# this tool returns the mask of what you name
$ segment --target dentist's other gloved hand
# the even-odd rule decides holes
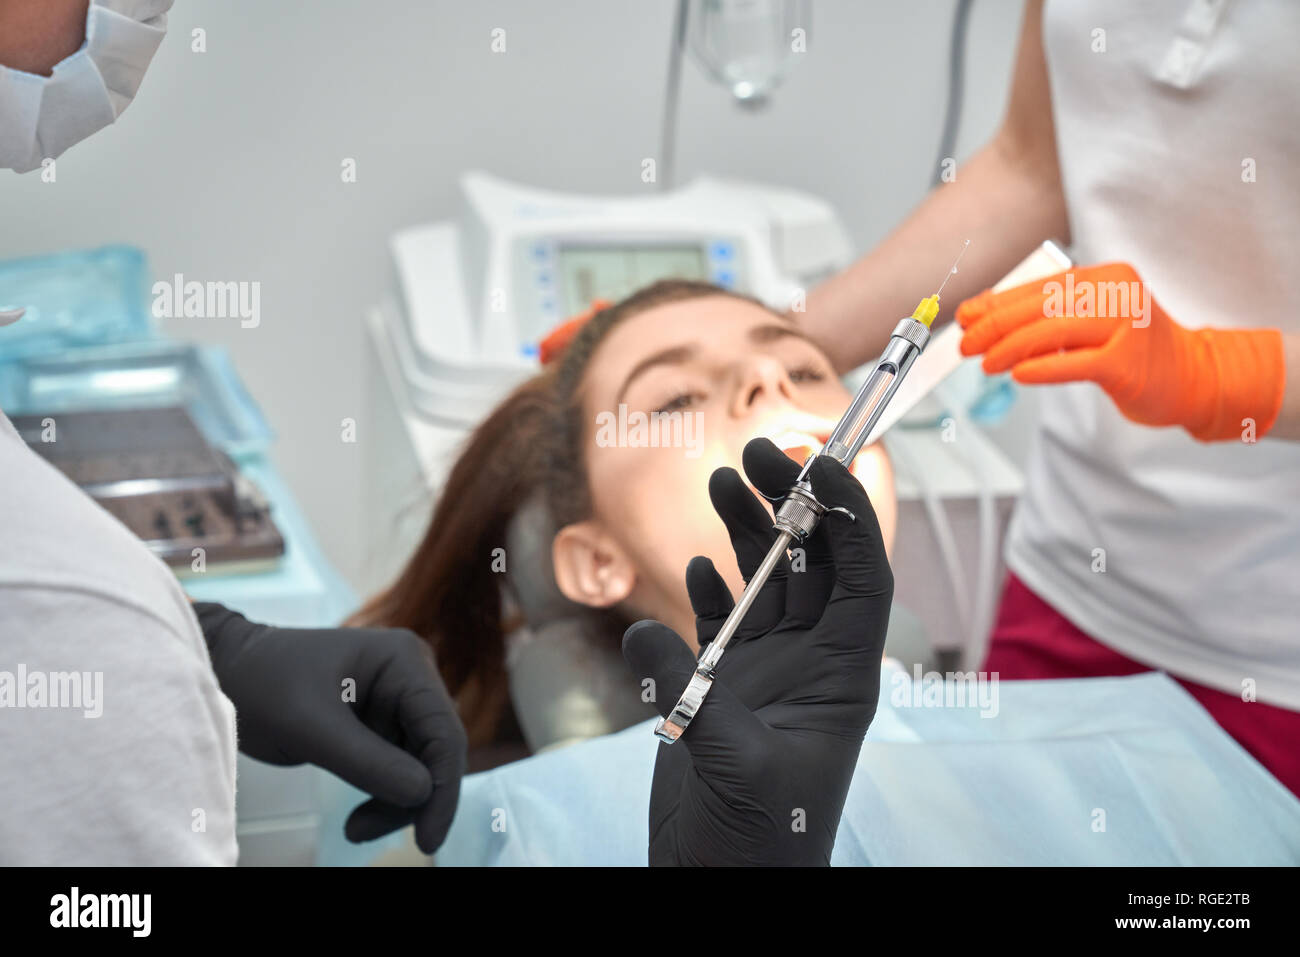
[[[195,603],[193,607],[206,640],[220,687],[235,706],[240,750],[254,758],[278,765],[317,764],[374,797],[351,812],[344,830],[349,839],[356,842],[375,839],[414,822],[418,847],[430,854],[443,842],[453,817],[466,764],[467,744],[464,729],[437,670],[429,647],[411,632],[400,629],[282,629],[254,623],[216,603]]]
[[[648,855],[651,864],[754,865],[828,865],[847,792],[863,738],[876,710],[884,642],[894,583],[875,513],[861,485],[841,465],[825,458],[816,463],[809,478],[822,504],[849,508],[857,521],[836,513],[826,515],[793,562],[785,561],[775,570],[718,664],[716,681],[692,723],[676,743],[659,745],[651,794]],[[667,717],[698,662],[680,636],[656,621],[640,621],[625,632],[623,651],[637,677],[654,679],[657,709]],[[715,471],[708,487],[715,508],[727,526],[741,571],[748,581],[776,537],[770,515],[733,468]],[[686,570],[701,649],[716,635],[734,602],[726,585],[708,558],[695,558]],[[743,466],[753,485],[768,495],[782,495],[794,483],[800,468],[767,439],[756,439],[746,447]]]
[[[1173,320],[1150,295],[1134,268],[1124,263],[1114,263],[1069,271],[998,293],[987,291],[959,305],[955,318],[966,331],[960,347],[964,355],[984,354],[983,369],[990,374],[1009,370],[1017,383],[1036,384],[1093,381],[1103,388],[1126,417],[1143,425],[1181,426],[1200,441],[1240,441],[1247,420],[1254,421],[1256,437],[1262,437],[1272,428],[1282,407],[1285,379],[1285,359],[1281,332],[1276,329],[1188,329]]]

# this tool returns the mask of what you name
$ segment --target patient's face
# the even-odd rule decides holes
[[[767,436],[798,460],[823,443],[851,399],[823,353],[803,337],[792,322],[752,303],[722,295],[662,305],[622,321],[609,332],[594,354],[583,381],[586,465],[594,506],[593,524],[624,552],[634,573],[624,605],[633,615],[659,618],[694,643],[694,620],[683,580],[687,563],[696,554],[710,557],[736,596],[744,586],[726,531],[708,499],[709,474],[724,464],[741,470],[741,451],[752,437]],[[888,463],[877,449],[861,455],[853,470],[869,493],[888,543],[892,541],[895,505]],[[638,434],[638,412],[650,418],[653,413],[679,413]],[[645,442],[658,433],[659,448]]]

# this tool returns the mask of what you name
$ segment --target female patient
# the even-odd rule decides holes
[[[526,737],[535,748],[581,734],[565,723],[592,727],[579,718],[537,727],[527,684],[538,671],[514,668],[516,647],[538,623],[511,613],[521,581],[545,566],[546,587],[557,586],[564,604],[587,621],[576,657],[609,662],[618,675],[617,698],[603,701],[622,717],[594,723],[598,734],[652,715],[617,653],[624,628],[639,618],[657,618],[684,636],[696,633],[683,575],[692,556],[709,555],[736,595],[744,585],[726,531],[707,498],[708,476],[719,466],[739,467],[741,449],[754,436],[767,436],[799,460],[824,441],[851,398],[824,355],[788,319],[753,300],[701,283],[671,280],[649,286],[579,324],[557,355],[544,355],[544,371],[515,389],[472,434],[452,470],[425,537],[395,583],[364,606],[357,622],[409,628],[430,641],[450,692],[455,695],[473,747],[493,742],[512,695]],[[891,474],[882,452],[872,449],[861,454],[853,470],[872,498],[887,545],[892,543],[895,515]],[[512,534],[527,511],[541,511],[548,546],[521,563]],[[553,638],[539,632],[530,643],[534,657]],[[546,698],[565,697],[551,671]],[[584,684],[581,670],[568,669],[569,684]]]

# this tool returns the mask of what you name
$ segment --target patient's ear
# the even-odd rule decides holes
[[[595,521],[583,521],[568,525],[558,531],[552,543],[552,558],[557,586],[566,598],[577,603],[593,607],[607,608],[625,600],[633,589],[636,579],[635,567],[631,559],[615,540]]]

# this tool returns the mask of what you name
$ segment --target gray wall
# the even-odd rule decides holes
[[[390,283],[384,240],[397,227],[444,217],[454,210],[456,175],[468,167],[555,189],[615,193],[641,192],[640,160],[656,154],[672,5],[668,0],[478,0],[177,0],[170,31],[136,101],[119,123],[59,159],[57,184],[0,172],[0,258],[125,241],[145,248],[156,276],[262,282],[262,323],[242,330],[235,320],[166,320],[168,335],[229,346],[245,380],[279,434],[275,456],[335,564],[359,582],[361,458],[366,445],[340,442],[339,420],[360,415],[363,311]],[[765,113],[742,112],[689,61],[684,71],[679,139],[679,181],[702,172],[762,180],[812,191],[832,201],[863,249],[877,241],[924,195],[942,122],[951,0],[815,0],[808,54]],[[1002,112],[1020,18],[1021,0],[978,0],[971,20],[964,127],[957,152],[962,158],[988,138]],[[338,175],[343,157],[357,158],[359,182],[345,186]],[[490,53],[490,30],[506,29],[507,53]],[[207,30],[207,53],[190,52],[191,29]]]

